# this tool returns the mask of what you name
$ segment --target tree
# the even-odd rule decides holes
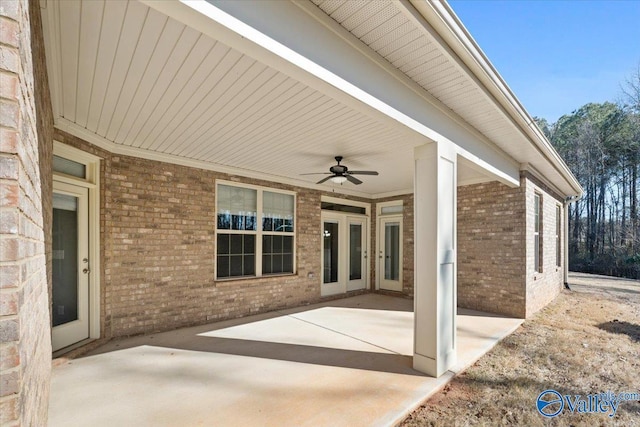
[[[639,150],[638,139],[640,128],[639,116],[634,108],[607,102],[600,104],[590,103],[571,113],[560,118],[556,123],[549,125],[546,121],[538,119],[537,123],[570,167],[585,190],[584,198],[570,206],[570,253],[571,267],[582,271],[636,277],[640,277],[640,259],[637,255],[638,241],[637,183]]]

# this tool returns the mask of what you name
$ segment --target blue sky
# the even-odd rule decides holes
[[[476,41],[531,115],[545,118],[552,122],[589,102],[617,101],[621,93],[620,86],[640,64],[640,0],[603,0],[597,1],[575,0],[449,0],[449,3]]]

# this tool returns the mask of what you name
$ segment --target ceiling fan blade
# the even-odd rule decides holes
[[[301,176],[304,175],[331,175],[331,173],[330,173],[324,172],[326,173],[306,173],[300,174]]]
[[[333,174],[331,174],[331,175],[324,178],[317,182],[316,184],[321,184],[327,181],[333,177]]]
[[[350,170],[346,173],[350,174],[369,175],[378,175],[380,174],[376,171],[352,171]]]
[[[346,179],[350,182],[356,185],[362,184],[362,181],[348,174],[344,176],[346,177]]]

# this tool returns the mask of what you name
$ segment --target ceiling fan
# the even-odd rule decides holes
[[[330,172],[320,173],[306,173],[300,175],[330,175],[317,182],[318,185],[330,180],[335,183],[340,184],[348,181],[356,185],[362,184],[362,181],[354,177],[353,175],[378,175],[378,171],[350,171],[347,166],[339,164],[343,158],[342,156],[334,156],[338,164],[330,167]]]

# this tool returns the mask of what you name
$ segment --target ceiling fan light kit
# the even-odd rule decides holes
[[[337,175],[339,176],[334,176],[330,177],[330,180],[335,183],[338,184],[342,184],[347,181],[347,178],[345,176],[341,176]]]
[[[317,182],[317,184],[321,184],[329,180],[337,184],[342,184],[347,181],[348,181],[356,185],[362,184],[362,181],[354,177],[353,175],[378,175],[378,171],[350,171],[347,166],[339,164],[343,158],[342,156],[336,156],[337,165],[330,167],[330,172],[326,173],[307,173],[301,175],[330,175]]]

